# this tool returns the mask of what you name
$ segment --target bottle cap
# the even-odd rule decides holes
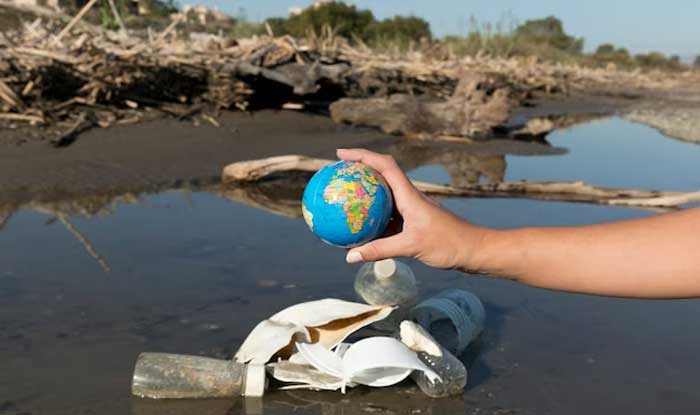
[[[387,259],[379,261],[374,263],[373,268],[375,274],[377,278],[382,279],[389,278],[395,275],[397,267],[395,260],[391,259]]]
[[[262,397],[267,386],[265,369],[264,365],[252,364],[248,364],[246,370],[245,383],[242,391],[242,395],[248,397]]]

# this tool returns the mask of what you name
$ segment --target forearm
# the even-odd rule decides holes
[[[685,211],[643,219],[580,227],[530,228],[502,231],[484,230],[478,251],[469,257],[465,268],[484,273],[508,277],[533,286],[551,289],[594,294],[629,297],[660,298],[700,297],[700,209],[693,209]]]

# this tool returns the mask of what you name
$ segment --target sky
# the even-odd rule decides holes
[[[586,50],[594,50],[599,44],[609,42],[626,48],[635,53],[657,50],[669,54],[678,54],[685,57],[700,54],[700,0],[469,0],[363,0],[349,1],[361,8],[370,8],[377,18],[390,17],[397,14],[421,16],[429,22],[434,34],[441,36],[448,34],[465,34],[468,30],[471,15],[481,23],[522,22],[529,19],[555,15],[561,19],[567,32],[578,37],[584,37]],[[217,7],[221,10],[234,15],[243,10],[250,20],[259,21],[272,16],[286,16],[290,7],[298,6],[304,7],[310,4],[312,0],[180,0],[182,5],[190,3]]]

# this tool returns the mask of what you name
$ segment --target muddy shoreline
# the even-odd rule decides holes
[[[384,133],[373,128],[334,123],[327,114],[280,110],[263,110],[252,112],[223,112],[218,119],[219,125],[167,118],[101,129],[93,129],[81,134],[71,146],[56,149],[46,140],[25,138],[28,133],[41,135],[40,128],[0,131],[0,204],[3,212],[10,212],[28,203],[50,203],[77,202],[83,211],[98,211],[101,206],[116,198],[173,189],[202,190],[219,183],[222,168],[228,163],[283,154],[295,154],[332,159],[336,148],[364,147],[392,154],[405,170],[429,164],[453,166],[450,173],[455,184],[485,180],[492,183],[502,181],[505,168],[504,156],[508,154],[531,155],[560,154],[565,151],[548,145],[547,133],[616,114],[655,127],[637,114],[653,114],[653,121],[666,121],[674,108],[693,110],[698,108],[694,94],[681,101],[651,96],[631,98],[613,94],[609,96],[585,94],[568,96],[555,94],[532,99],[527,106],[516,108],[505,126],[510,132],[480,140],[447,141],[410,139]],[[512,134],[532,120],[546,120],[551,130],[538,135],[526,134],[522,137]]]
[[[481,142],[447,143],[411,140],[383,133],[374,129],[334,123],[328,116],[292,111],[263,110],[251,113],[235,112],[221,113],[219,128],[204,122],[197,126],[189,120],[162,119],[136,124],[91,130],[79,136],[75,143],[65,148],[55,148],[45,141],[37,140],[23,142],[21,130],[7,130],[0,132],[0,190],[0,203],[20,205],[31,200],[56,201],[95,195],[116,195],[131,192],[151,192],[176,188],[197,188],[219,182],[222,167],[231,162],[283,154],[300,154],[317,157],[333,158],[336,148],[365,147],[394,154],[406,169],[415,167],[449,148],[478,157],[486,157],[507,154],[551,154],[560,151],[547,146],[546,141],[530,142],[497,138]],[[576,116],[582,114],[608,115],[621,106],[619,102],[600,105],[583,101],[579,103],[567,102],[559,114]],[[545,113],[534,108],[525,108],[514,113],[513,122],[522,124],[528,119]],[[561,103],[549,102],[543,110],[549,114]]]

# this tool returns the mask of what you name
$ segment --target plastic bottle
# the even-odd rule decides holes
[[[214,359],[205,357],[159,353],[140,353],[135,366],[132,384],[132,393],[137,396],[160,399],[165,398],[205,398],[243,396],[259,397],[263,396],[266,385],[265,369],[263,365],[247,365],[229,360]]]
[[[386,259],[381,261],[365,263],[359,270],[356,276],[354,287],[359,297],[368,304],[378,306],[398,306],[387,319],[374,324],[375,328],[391,331],[396,331],[399,322],[403,320],[411,307],[416,304],[417,294],[417,286],[414,274],[408,265],[393,259]]]
[[[454,355],[459,356],[473,340],[477,338],[484,328],[485,312],[483,305],[477,296],[467,291],[456,289],[447,289],[432,297],[423,301],[410,310],[409,318],[425,328],[444,347],[451,351]]]
[[[467,383],[468,372],[462,362],[449,351],[443,347],[428,333],[419,325],[411,321],[403,321],[400,325],[399,335],[402,342],[417,353],[419,359],[439,375],[440,379],[432,382],[423,371],[415,371],[410,375],[420,389],[427,395],[434,398],[441,398],[461,394]]]

